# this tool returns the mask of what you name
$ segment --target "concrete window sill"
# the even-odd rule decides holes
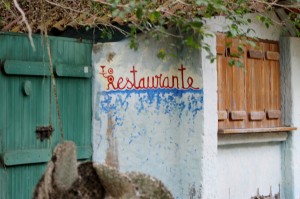
[[[264,133],[281,132],[285,132],[292,131],[298,129],[295,127],[274,127],[270,128],[255,128],[237,129],[220,129],[218,130],[218,134],[236,134],[253,133]]]
[[[256,143],[278,142],[281,142],[286,140],[288,136],[288,132],[291,131],[298,129],[295,127],[277,127],[275,128],[268,128],[246,129],[226,129],[220,130],[219,128],[218,141],[218,146],[231,145],[235,144]]]

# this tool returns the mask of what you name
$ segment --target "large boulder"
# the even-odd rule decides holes
[[[160,180],[145,174],[134,172],[121,174],[118,170],[103,164],[88,162],[78,163],[76,156],[76,148],[74,143],[70,141],[66,141],[57,146],[44,174],[36,186],[33,197],[33,199],[173,199],[173,196]]]

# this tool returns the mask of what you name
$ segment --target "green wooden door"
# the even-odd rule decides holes
[[[33,37],[36,48],[36,52],[31,48],[26,34],[0,34],[0,58],[1,62],[0,81],[0,156],[1,163],[0,170],[0,198],[7,199],[31,198],[34,187],[44,171],[46,163],[50,158],[53,149],[56,144],[61,141],[59,130],[58,120],[51,82],[49,66],[49,61],[46,48],[45,39],[38,35]],[[49,37],[56,80],[60,111],[61,111],[63,127],[65,139],[74,141],[77,145],[80,159],[86,159],[91,157],[91,53],[92,44],[88,42],[79,42],[73,39]],[[50,126],[51,125],[55,130],[49,138],[41,139],[41,134],[37,134],[37,128]]]

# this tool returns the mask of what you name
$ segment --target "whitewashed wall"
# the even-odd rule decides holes
[[[123,171],[140,171],[154,176],[163,181],[166,186],[171,190],[175,197],[179,199],[188,198],[192,195],[199,196],[201,187],[201,137],[203,133],[203,87],[200,51],[191,52],[184,48],[171,49],[171,45],[177,41],[163,40],[164,42],[156,42],[152,40],[148,40],[146,36],[141,36],[138,51],[129,50],[129,40],[113,43],[95,44],[93,51],[93,65],[94,69],[93,90],[93,160],[113,166]],[[164,47],[169,54],[167,60],[157,59],[156,53]],[[153,85],[152,80],[155,80]]]
[[[282,148],[282,173],[284,176],[283,181],[282,192],[283,198],[288,199],[300,199],[300,133],[299,129],[300,127],[300,92],[299,88],[300,82],[299,75],[300,77],[300,66],[299,68],[300,58],[299,54],[300,46],[300,38],[294,38],[282,37],[280,41],[281,61],[281,88],[282,94],[283,120],[285,125],[289,125],[294,126],[299,128],[297,130],[289,133],[289,136],[287,141],[283,143]]]
[[[282,184],[281,165],[281,146],[280,142],[272,142],[270,143],[257,143],[245,144],[245,143],[234,145],[227,145],[219,146],[218,151],[218,198],[233,199],[244,198],[249,199],[257,194],[257,190],[259,187],[259,193],[265,195],[269,195],[271,189],[273,194],[278,193],[279,191],[279,184]]]
[[[129,50],[129,40],[114,43],[96,44],[93,50],[93,66],[94,70],[93,85],[93,160],[101,163],[105,163],[124,171],[139,171],[147,173],[161,179],[178,199],[234,199],[249,198],[257,193],[258,188],[263,195],[268,195],[271,189],[273,194],[280,192],[283,199],[298,199],[300,190],[299,160],[298,156],[300,149],[296,144],[299,137],[294,133],[268,133],[253,135],[233,135],[217,136],[217,79],[216,62],[211,63],[206,58],[206,52],[202,50],[191,52],[184,48],[170,49],[173,44],[179,44],[174,41],[166,39],[160,42],[149,40],[143,35],[140,39],[140,45],[137,51]],[[255,22],[252,28],[257,32],[248,36],[256,36],[261,39],[278,40],[281,33],[281,27],[277,26],[270,29],[255,21],[255,17],[249,16]],[[289,124],[297,126],[297,103],[298,92],[288,92],[282,106],[289,105],[285,115]],[[282,88],[285,93],[297,84],[297,70],[294,66],[298,59],[293,59],[293,63],[287,62],[289,66],[284,75]],[[206,21],[207,29],[213,33],[226,31],[226,24],[230,23],[222,17],[216,17]],[[156,58],[156,53],[162,48],[167,48],[167,52],[174,55],[163,61]],[[160,86],[151,84],[154,88],[149,88],[146,77],[163,80]],[[214,37],[206,40],[211,46],[214,55],[216,42]],[[296,46],[287,42],[288,49],[297,50]],[[291,81],[287,81],[291,75],[291,69],[295,72]],[[289,60],[292,53],[288,51],[285,56]],[[175,84],[171,81],[174,75]]]

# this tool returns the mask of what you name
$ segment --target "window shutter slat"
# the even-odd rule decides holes
[[[246,111],[232,111],[230,112],[231,120],[236,120],[234,121],[239,120],[245,120],[247,116]]]
[[[225,53],[225,49],[226,49],[225,47],[226,43],[225,45],[226,39],[226,35],[224,34],[219,34],[218,32],[217,37],[217,46],[216,51],[218,55],[224,55]]]
[[[260,121],[264,120],[265,116],[265,112],[261,111],[253,111],[251,112],[250,113],[250,120],[259,121]]]
[[[268,109],[267,114],[268,119],[279,119],[281,116],[281,111],[279,110],[269,110]]]
[[[224,120],[228,118],[228,114],[227,111],[218,111],[218,120]]]
[[[249,50],[248,53],[249,58],[259,59],[263,59],[265,56],[263,51],[259,50]]]
[[[279,59],[279,52],[266,51],[266,59],[271,60],[278,61]]]

